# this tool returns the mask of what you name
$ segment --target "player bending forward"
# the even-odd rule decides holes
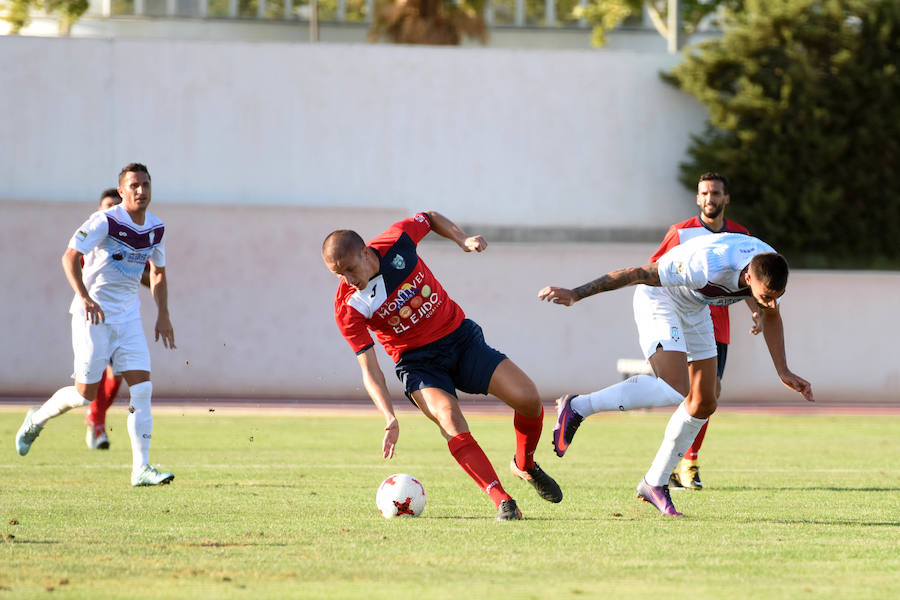
[[[697,186],[696,203],[699,209],[698,215],[671,226],[661,244],[651,257],[649,262],[654,263],[671,248],[689,239],[712,233],[737,233],[750,234],[745,227],[725,217],[725,211],[731,200],[727,179],[724,175],[709,172],[701,175]],[[708,420],[697,435],[693,443],[675,469],[670,478],[670,487],[699,490],[703,487],[699,471],[699,452],[709,426]],[[720,398],[722,389],[721,382],[724,374],[730,337],[729,306],[711,305],[710,310],[717,349],[717,372],[716,399]],[[677,390],[684,395],[689,389]]]
[[[672,471],[716,407],[717,352],[708,305],[727,305],[745,299],[757,324],[752,333],[762,331],[777,373],[786,386],[800,393],[809,401],[814,400],[810,383],[791,372],[787,365],[782,322],[777,303],[787,287],[788,263],[767,244],[748,235],[727,233],[701,236],[678,245],[662,256],[657,263],[615,271],[572,290],[548,286],[539,291],[539,299],[568,306],[591,295],[637,284],[633,303],[641,348],[657,376],[639,375],[588,395],[566,395],[559,399],[557,424],[554,430],[553,444],[558,456],[564,455],[583,419],[596,412],[679,405],[667,425],[662,443],[649,469],[637,487],[638,497],[654,506],[664,515],[681,516],[672,503],[667,483]],[[684,398],[677,389],[689,389]]]
[[[471,434],[458,403],[456,391],[495,395],[513,409],[516,449],[510,467],[512,474],[530,483],[544,500],[560,503],[563,495],[557,483],[534,462],[533,455],[542,433],[543,409],[537,389],[529,377],[506,356],[485,343],[480,326],[466,318],[461,308],[449,297],[425,263],[417,255],[417,244],[431,231],[454,242],[466,252],[482,252],[488,244],[481,236],[468,237],[453,222],[432,210],[396,223],[366,244],[355,231],[339,230],[328,235],[323,244],[322,256],[327,268],[341,279],[335,299],[335,316],[339,329],[357,355],[366,391],[386,419],[382,456],[392,458],[399,436],[399,426],[383,373],[378,364],[370,329],[394,361],[396,374],[403,383],[407,397],[436,424],[447,441],[451,455],[497,506],[497,521],[523,518],[515,500],[504,490],[491,463]]]
[[[130,163],[119,174],[119,192],[123,199],[121,204],[107,211],[96,211],[74,234],[62,259],[65,274],[76,295],[71,304],[75,386],[62,387],[40,407],[30,409],[16,436],[16,449],[21,456],[26,455],[48,420],[77,407],[86,405],[95,398],[101,377],[111,359],[115,372],[121,372],[131,391],[127,427],[133,452],[132,486],[165,485],[174,479],[173,473],[162,473],[150,465],[148,457],[153,423],[151,407],[150,355],[140,319],[138,289],[145,262],[151,262],[151,292],[159,310],[155,328],[157,341],[161,337],[165,347],[175,349],[174,332],[169,318],[165,266],[165,227],[157,217],[147,211],[151,198],[151,181],[147,167],[138,163]]]

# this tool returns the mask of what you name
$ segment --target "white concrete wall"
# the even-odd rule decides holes
[[[197,40],[229,42],[276,42],[307,43],[311,41],[310,24],[303,20],[286,21],[271,19],[258,20],[252,19],[153,17],[142,18],[126,16],[107,18],[101,17],[98,10],[89,12],[75,23],[70,32],[71,37],[137,39]],[[558,27],[497,25],[488,28],[488,39],[486,44],[465,37],[461,43],[465,46],[495,48],[556,49],[591,49],[592,28],[588,27]],[[651,52],[662,54],[667,53],[667,40],[660,35],[648,20],[645,27],[623,27],[608,33],[604,50]],[[320,21],[318,25],[318,44],[366,44],[369,24],[348,22]],[[30,24],[21,31],[21,35],[53,37],[58,36],[59,25],[56,17],[34,14]],[[716,31],[693,32],[684,40],[686,44],[695,44],[719,35]],[[7,34],[10,28],[6,22],[0,21],[0,35]]]
[[[86,201],[111,184],[121,165],[136,159],[151,166],[158,203],[330,206],[413,209],[425,201],[429,206],[488,224],[661,228],[691,211],[692,197],[677,182],[677,167],[692,134],[701,130],[704,114],[699,104],[660,81],[659,73],[679,59],[663,54],[583,50],[535,51],[468,48],[420,48],[374,45],[203,42],[0,37],[0,134],[0,200]]]
[[[170,351],[151,341],[155,394],[175,397],[238,396],[348,397],[364,395],[355,357],[333,323],[332,304],[337,281],[320,262],[321,239],[335,228],[352,227],[368,238],[406,214],[402,211],[281,207],[223,207],[157,204],[150,207],[167,223],[170,303],[178,350]],[[537,290],[547,284],[578,285],[615,268],[643,264],[655,247],[644,244],[492,244],[484,254],[468,254],[428,236],[419,252],[470,317],[482,324],[488,342],[504,351],[528,372],[548,399],[561,393],[590,391],[617,381],[616,359],[640,356],[631,309],[631,292],[624,290],[600,295],[568,309],[536,301]],[[865,401],[898,400],[900,369],[893,347],[900,336],[900,325],[885,312],[885,302],[900,296],[900,273],[799,272],[793,273],[783,303],[789,364],[799,374],[811,380],[822,400]],[[0,319],[0,394],[48,394],[67,382],[72,365],[67,308],[72,297],[59,262],[66,242],[94,203],[0,203],[0,306],[5,307]],[[732,308],[733,336],[725,382],[728,399],[803,401],[780,385],[762,340],[748,335],[749,317],[743,304]],[[142,292],[145,330],[151,338],[155,311],[149,293]],[[381,364],[395,393],[400,389],[383,352]],[[447,215],[464,223],[460,214]]]

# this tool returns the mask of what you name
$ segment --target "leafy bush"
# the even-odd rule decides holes
[[[72,25],[86,12],[89,6],[88,0],[5,0],[0,3],[1,18],[11,24],[11,33],[16,34],[30,22],[30,14],[32,10],[44,10],[59,17],[59,35],[68,35]]]

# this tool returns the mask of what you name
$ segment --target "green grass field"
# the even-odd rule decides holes
[[[688,516],[670,520],[635,500],[633,490],[657,449],[668,414],[654,413],[596,416],[585,422],[565,460],[554,457],[549,443],[550,410],[537,459],[560,483],[566,496],[560,505],[543,503],[526,484],[510,477],[507,467],[514,445],[510,416],[469,416],[470,426],[525,515],[525,521],[496,523],[494,506],[459,469],[433,425],[417,414],[401,414],[401,440],[393,462],[380,459],[382,420],[374,415],[312,416],[161,412],[156,415],[151,460],[177,475],[173,485],[156,488],[129,487],[130,451],[121,409],[110,412],[112,449],[105,453],[84,448],[81,411],[52,421],[24,459],[15,453],[13,440],[25,409],[0,409],[0,598],[52,597],[57,598],[397,598],[477,600],[483,598],[646,598],[655,593],[670,598],[900,598],[900,417],[715,415],[702,454],[703,492],[673,492],[676,506]],[[375,490],[382,479],[393,472],[410,472],[425,484],[429,503],[419,519],[382,519],[374,505]]]

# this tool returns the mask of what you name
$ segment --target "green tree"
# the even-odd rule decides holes
[[[16,34],[29,23],[32,10],[45,10],[50,13],[58,15],[60,35],[68,35],[72,26],[87,10],[89,6],[88,0],[2,0],[0,4],[3,16],[2,18],[11,24],[11,33]]]
[[[717,170],[730,177],[733,215],[797,264],[808,267],[900,268],[900,73],[900,4],[895,0],[745,0],[745,11],[728,13],[724,36],[685,50],[686,60],[671,71],[667,78],[700,101],[710,111],[707,132],[693,138],[688,151],[691,160],[681,167],[683,185],[693,189],[701,171]]]
[[[599,47],[605,45],[607,33],[623,24],[628,18],[640,18],[644,5],[655,28],[661,36],[668,39],[669,33],[667,24],[668,8],[668,0],[591,0],[584,6],[574,6],[573,11],[574,17],[583,18],[594,26],[592,33],[592,44]],[[703,19],[725,9],[740,9],[744,0],[681,0],[681,25],[685,34],[689,35],[694,32]]]

